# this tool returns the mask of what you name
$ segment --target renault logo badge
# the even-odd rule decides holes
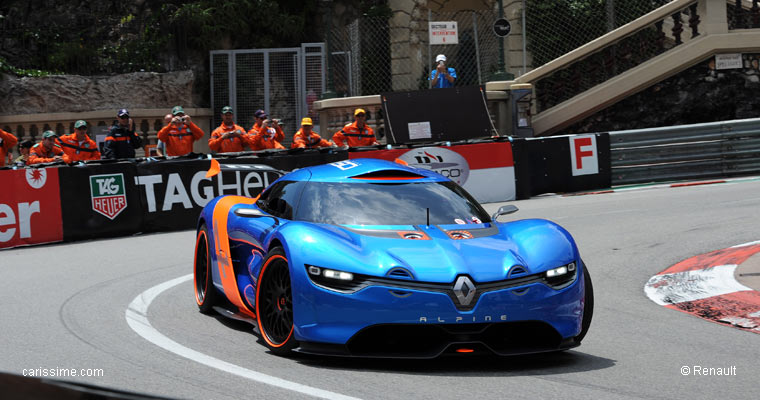
[[[462,306],[466,306],[470,304],[475,296],[476,290],[475,286],[469,277],[465,276],[459,276],[454,285],[454,292],[459,302]]]

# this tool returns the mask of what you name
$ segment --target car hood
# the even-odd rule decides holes
[[[290,232],[301,237],[295,246],[290,242],[292,256],[307,264],[373,276],[404,277],[404,271],[410,276],[406,278],[424,282],[452,282],[460,275],[467,275],[477,282],[487,282],[507,279],[514,268],[519,265],[527,274],[537,273],[576,260],[577,250],[569,234],[556,224],[543,220],[523,220],[509,223],[495,223],[455,226],[395,226],[391,228],[362,228],[342,226],[305,224],[293,228],[300,232]],[[453,239],[450,234],[455,231],[466,231],[472,238]],[[423,233],[423,239],[404,239],[403,234],[410,232]]]

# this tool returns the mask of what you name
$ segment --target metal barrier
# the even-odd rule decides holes
[[[281,119],[285,136],[283,143],[286,147],[290,146],[294,134],[300,127],[301,118],[308,116],[315,119],[314,123],[319,124],[318,116],[313,109],[313,103],[325,89],[324,76],[324,45],[320,43],[303,43],[301,47],[269,49],[221,50],[210,51],[211,89],[211,100],[214,113],[213,128],[221,124],[221,107],[231,105],[235,111],[236,123],[249,130],[255,122],[254,114],[257,109],[265,109],[271,117]]]
[[[658,128],[610,132],[610,142],[612,162],[612,185],[668,181],[673,180],[733,176],[760,173],[760,118]]]

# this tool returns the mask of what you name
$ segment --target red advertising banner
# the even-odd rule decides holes
[[[27,168],[16,170],[0,170],[0,227],[0,248],[7,248],[25,245],[63,241],[63,234],[58,168]]]
[[[482,203],[507,201],[516,199],[514,164],[511,144],[507,142],[492,142],[451,146],[429,147],[353,152],[349,153],[349,159],[364,158],[377,158],[392,161],[398,158],[412,167],[430,169],[452,180],[461,186]]]

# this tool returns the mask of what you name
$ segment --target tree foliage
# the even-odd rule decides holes
[[[0,57],[4,57],[3,71],[25,75],[25,71],[57,72],[81,74],[118,73],[138,71],[161,71],[187,67],[189,63],[205,58],[209,50],[218,49],[281,47],[299,46],[301,42],[320,41],[322,33],[320,27],[319,0],[197,0],[191,1],[171,0],[167,1],[151,0],[124,2],[25,0],[6,0],[0,6]]]

